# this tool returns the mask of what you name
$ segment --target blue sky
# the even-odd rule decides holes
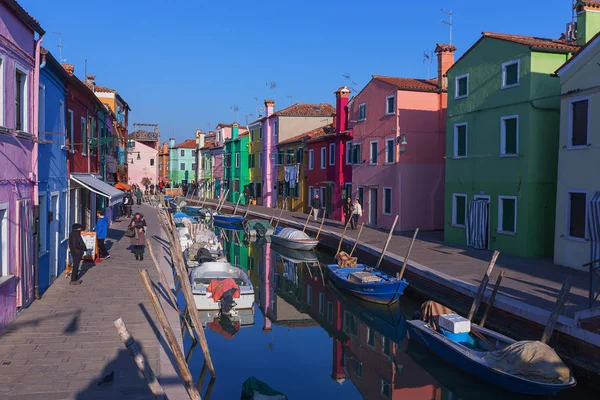
[[[482,31],[509,33],[558,38],[571,18],[571,0],[546,0],[540,3],[517,0],[492,1],[456,0],[415,1],[411,0],[331,0],[273,1],[231,0],[212,1],[198,0],[130,0],[91,2],[76,0],[19,0],[29,13],[39,20],[44,30],[61,32],[66,61],[75,65],[75,74],[83,80],[86,58],[88,74],[97,75],[95,83],[117,89],[133,108],[129,122],[158,123],[163,141],[174,134],[178,141],[192,137],[196,129],[213,129],[218,122],[245,122],[245,114],[256,114],[256,96],[260,108],[265,98],[276,98],[276,110],[295,102],[334,102],[333,91],[349,81],[341,75],[348,74],[359,91],[373,74],[423,78],[427,77],[427,66],[423,62],[423,53],[434,49],[435,44],[449,42],[449,28],[440,21],[448,18],[440,9],[453,10],[453,42],[458,49],[457,58],[478,39]],[[47,33],[43,44],[58,58],[58,35]],[[276,81],[276,93],[266,85]],[[436,73],[435,59],[431,66],[431,77]],[[239,113],[232,110],[237,104]]]

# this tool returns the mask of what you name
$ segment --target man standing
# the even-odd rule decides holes
[[[97,235],[98,244],[98,248],[100,253],[100,258],[105,260],[111,257],[107,250],[105,246],[105,240],[107,236],[108,226],[108,220],[104,215],[104,211],[98,209],[97,214],[97,221],[95,230]]]
[[[73,264],[70,285],[78,285],[82,283],[82,280],[79,279],[79,270],[81,262],[87,248],[81,236],[81,232],[83,229],[83,225],[76,223],[72,225],[72,231],[69,236],[69,248],[71,253]]]
[[[132,209],[133,203],[133,198],[131,192],[132,191],[128,191],[125,196],[123,203],[125,206],[127,217],[127,218],[131,218]]]
[[[315,195],[311,202],[312,211],[314,220],[317,221],[318,219],[319,210],[321,209],[321,201],[319,198],[319,194],[315,192]]]

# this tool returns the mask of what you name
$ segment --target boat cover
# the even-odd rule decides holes
[[[293,240],[302,240],[311,239],[307,234],[299,230],[292,228],[284,228],[276,235],[279,237],[284,239]]]
[[[173,214],[173,218],[188,218],[191,217],[187,214],[183,212],[175,212],[177,213]]]
[[[222,297],[224,293],[231,289],[236,289],[233,298],[240,298],[240,292],[239,288],[235,282],[233,278],[227,278],[222,280],[211,280],[211,281],[207,289],[208,292],[212,293],[212,297],[215,302],[219,301]]]
[[[491,367],[502,371],[511,374],[535,381],[540,382],[562,384],[568,383],[570,379],[570,371],[553,349],[549,346],[539,341],[520,341],[508,346],[504,349],[485,353],[482,357]]]
[[[455,314],[454,311],[434,301],[430,300],[422,304],[421,309],[421,319],[428,324],[435,330],[438,330],[438,320],[440,315],[449,314]]]
[[[241,400],[257,400],[261,399],[268,400],[287,400],[288,397],[272,388],[267,384],[259,380],[255,377],[249,377],[242,385],[242,389]]]

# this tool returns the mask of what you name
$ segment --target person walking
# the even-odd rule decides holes
[[[125,207],[127,218],[131,218],[132,211],[132,207],[134,202],[133,197],[131,193],[131,191],[127,191],[124,198],[123,203]]]
[[[72,225],[72,230],[69,236],[68,241],[73,263],[70,285],[78,285],[82,283],[82,280],[79,279],[79,271],[81,262],[84,255],[87,250],[87,248],[81,236],[81,232],[83,229],[83,225],[76,223]]]
[[[353,229],[354,231],[355,227],[353,221],[352,214],[353,216],[353,205],[350,197],[346,197],[346,202],[344,202],[342,207],[346,225],[350,224],[352,230]]]
[[[136,193],[137,205],[141,205],[142,201],[143,194],[141,189],[138,186]]]
[[[98,249],[100,253],[100,257],[103,261],[111,257],[107,250],[105,246],[105,240],[107,236],[108,226],[108,220],[105,216],[103,210],[98,210],[97,213],[96,231],[98,243]]]
[[[354,202],[354,207],[352,216],[353,220],[353,230],[354,228],[355,230],[358,225],[358,221],[360,216],[361,217],[363,212],[362,207],[357,197]]]
[[[155,186],[156,185],[152,184],[150,186],[150,195],[154,195]]]
[[[141,213],[136,212],[133,219],[131,221],[129,227],[134,229],[135,235],[132,239],[132,243],[134,246],[134,252],[136,260],[144,261],[143,260],[145,245],[145,230],[147,226],[146,222]]]
[[[318,215],[322,205],[321,206],[321,201],[319,198],[319,194],[315,193],[314,197],[311,201],[311,204],[313,216],[314,221],[318,221]]]

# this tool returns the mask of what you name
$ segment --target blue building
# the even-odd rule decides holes
[[[67,161],[66,132],[66,107],[65,103],[66,83],[69,77],[65,70],[49,52],[42,56],[40,67],[39,103],[39,133],[40,137],[38,169],[39,191],[39,253],[36,280],[36,295],[41,295],[46,291],[54,279],[64,271],[66,264],[68,241],[66,240],[70,231],[68,214],[69,206]]]

